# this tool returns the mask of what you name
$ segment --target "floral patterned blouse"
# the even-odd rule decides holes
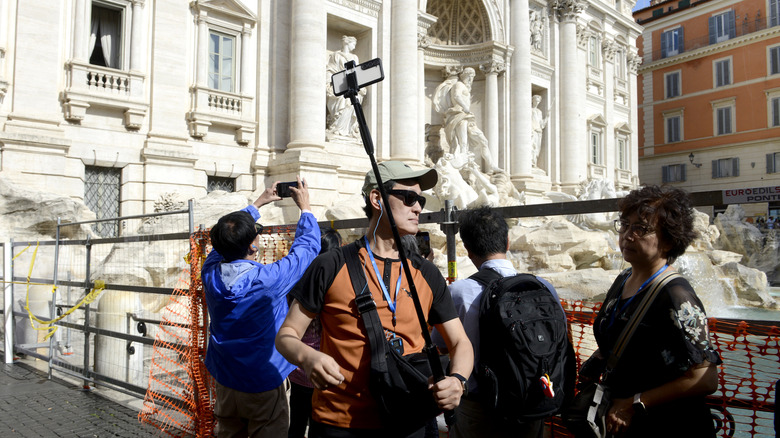
[[[677,277],[665,285],[660,291],[630,340],[614,370],[602,380],[612,390],[613,398],[626,398],[673,380],[681,376],[693,366],[706,360],[716,365],[723,362],[710,342],[706,314],[702,304],[689,282],[684,277]],[[623,329],[650,287],[646,287],[631,299],[621,299],[624,284],[631,272],[630,268],[621,273],[610,288],[593,326],[594,334],[602,356],[606,359]],[[654,424],[653,417],[665,423],[676,417],[690,426],[695,436],[711,436],[708,431],[713,423],[708,409],[704,403],[704,396],[695,400],[681,399],[649,410],[647,421],[640,421],[650,426]],[[646,436],[642,433],[629,436]],[[670,436],[666,428],[664,436]]]

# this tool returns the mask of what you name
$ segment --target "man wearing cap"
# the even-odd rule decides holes
[[[365,328],[354,304],[355,297],[343,249],[318,256],[290,293],[294,299],[287,318],[277,336],[277,349],[291,362],[302,368],[315,386],[309,437],[379,438],[388,436],[381,423],[378,406],[368,390],[370,358]],[[414,170],[402,162],[387,161],[379,164],[380,175],[388,194],[389,206],[383,205],[374,172],[367,172],[363,189],[369,225],[367,235],[353,243],[357,248],[359,260],[384,329],[389,338],[401,338],[404,355],[420,352],[424,346],[424,339],[387,216],[387,208],[391,210],[400,236],[413,235],[418,231],[419,217],[426,199],[419,193],[436,185],[437,175],[434,169]],[[450,411],[458,405],[465,389],[463,382],[467,379],[473,367],[473,350],[455,310],[444,279],[436,266],[418,255],[409,255],[409,264],[426,320],[442,332],[450,353],[450,375],[430,387],[440,408]],[[322,325],[321,350],[316,351],[299,340],[312,319],[318,314]],[[422,437],[425,429],[423,425],[409,437]]]
[[[291,187],[292,198],[301,210],[294,241],[287,256],[269,265],[260,264],[255,259],[260,247],[259,207],[281,199],[276,192],[277,182],[263,192],[255,202],[242,210],[224,215],[210,231],[210,237],[213,248],[203,264],[201,274],[210,320],[210,336],[205,361],[207,368],[216,381],[216,404],[214,410],[217,421],[216,436],[221,437],[244,436],[273,438],[286,436],[289,419],[289,412],[284,381],[295,366],[286,361],[274,347],[275,336],[288,311],[287,294],[320,250],[320,229],[310,209],[309,194],[304,182],[298,177],[298,187]]]

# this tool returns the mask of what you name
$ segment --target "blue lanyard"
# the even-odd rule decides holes
[[[396,322],[396,308],[398,296],[398,293],[400,289],[402,277],[402,265],[399,269],[399,273],[395,293],[395,301],[392,301],[387,288],[383,280],[383,276],[380,273],[373,254],[370,248],[370,245],[366,235],[364,237],[367,251],[377,277],[378,282],[385,298],[388,303],[388,306],[392,313],[392,323],[395,328]]]
[[[612,312],[610,317],[609,328],[613,325],[616,315],[625,311],[633,300],[642,290],[668,267],[668,264],[666,264],[657,271],[640,286],[636,294],[632,295],[618,310],[618,305],[620,301],[620,295],[618,295],[618,299],[615,304],[615,307]],[[623,284],[621,286],[621,296],[622,294],[622,289],[630,275],[623,280]]]

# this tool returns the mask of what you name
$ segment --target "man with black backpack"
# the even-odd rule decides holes
[[[450,290],[456,309],[474,348],[475,371],[468,381],[468,390],[457,411],[457,420],[450,431],[450,438],[487,437],[542,437],[544,419],[560,411],[565,396],[572,392],[575,369],[573,351],[567,335],[566,317],[554,288],[549,282],[529,274],[517,274],[511,261],[507,259],[508,243],[508,227],[503,217],[487,206],[460,213],[458,217],[461,238],[470,259],[480,270],[470,277],[450,284]],[[441,346],[439,333],[434,333],[434,341]]]

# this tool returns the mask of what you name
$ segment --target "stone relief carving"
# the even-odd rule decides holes
[[[498,170],[492,160],[487,139],[476,123],[476,118],[470,110],[471,102],[471,87],[476,73],[472,67],[466,67],[458,76],[450,72],[446,80],[436,88],[433,101],[434,109],[443,116],[445,138],[449,146],[448,152],[453,155],[453,160],[457,163],[456,167],[461,168],[469,159],[469,155],[481,156],[485,171],[491,172]]]
[[[543,45],[544,27],[546,19],[540,11],[530,11],[530,33],[531,31],[530,40],[532,50],[539,53],[543,53]]]
[[[602,40],[602,51],[604,59],[609,62],[612,62],[618,49],[618,44],[614,41],[606,38]]]
[[[640,56],[633,52],[628,54],[627,61],[630,73],[636,75],[638,71],[638,67],[642,64],[643,60]]]
[[[357,41],[355,37],[346,35],[342,37],[342,46],[341,50],[335,51],[330,56],[326,68],[328,78],[326,87],[327,99],[327,131],[329,138],[338,137],[345,137],[353,139],[359,139],[359,128],[353,107],[350,100],[335,95],[332,86],[330,79],[332,75],[345,69],[345,64],[349,61],[353,61],[357,64],[359,64],[358,56],[351,52],[356,48]],[[358,100],[361,102],[366,93],[366,89],[364,88],[358,92]]]
[[[556,0],[551,4],[551,8],[558,14],[561,21],[566,21],[575,20],[580,13],[584,10],[588,3],[587,0]]]
[[[532,98],[531,124],[532,130],[531,134],[532,140],[532,166],[537,167],[538,158],[541,151],[543,133],[549,119],[549,107],[547,117],[543,114],[541,109],[537,108],[542,99],[540,95],[533,95]]]

